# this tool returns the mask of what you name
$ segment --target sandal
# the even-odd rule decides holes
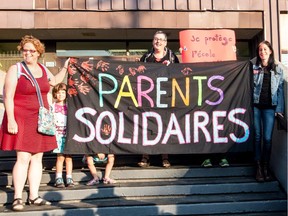
[[[86,184],[87,186],[91,186],[99,184],[99,180],[97,177],[96,179],[94,178],[92,179],[87,183]]]
[[[33,200],[29,198],[28,200],[28,204],[31,205],[41,206],[46,205],[51,205],[51,202],[50,202],[46,200],[45,200],[39,196],[37,198],[33,199]]]
[[[16,198],[13,200],[12,209],[14,211],[21,211],[25,208],[24,207],[23,203],[22,198]]]
[[[171,166],[170,161],[169,163],[168,159],[163,159],[162,163],[163,167],[168,168]]]
[[[138,166],[143,167],[141,168],[146,168],[150,166],[150,164],[149,159],[148,159],[144,157],[143,157],[139,163],[138,162]]]
[[[103,183],[106,184],[113,184],[117,183],[117,181],[113,179],[109,178],[103,178]]]

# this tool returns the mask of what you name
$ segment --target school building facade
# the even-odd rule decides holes
[[[288,42],[287,38],[288,32],[288,0],[282,0],[157,0],[24,0],[1,0],[0,9],[0,70],[6,71],[11,64],[19,60],[21,56],[16,47],[22,37],[27,34],[31,34],[45,43],[46,53],[42,61],[51,71],[56,73],[61,67],[64,58],[68,56],[92,56],[96,58],[106,58],[127,61],[133,61],[151,48],[153,35],[158,29],[168,33],[168,45],[180,58],[179,47],[179,31],[189,29],[231,29],[235,31],[237,52],[237,59],[249,59],[255,56],[256,44],[265,39],[272,43],[275,53],[275,57],[288,66]],[[275,142],[280,143],[273,150],[272,157],[273,167],[278,178],[287,192],[287,134],[275,131]]]
[[[60,66],[56,59],[65,56],[105,56],[119,60],[133,60],[151,47],[153,33],[158,30],[164,30],[168,36],[168,46],[179,55],[179,31],[189,29],[231,29],[235,31],[238,59],[248,59],[255,55],[255,47],[258,42],[265,39],[272,43],[277,58],[283,62],[287,62],[288,42],[285,38],[288,30],[283,27],[288,25],[288,0],[235,0],[231,1],[221,0],[27,0],[23,1],[19,0],[2,0],[0,6],[0,50],[2,70],[7,70],[10,62],[4,58],[17,55],[16,46],[24,34],[31,34],[41,39],[46,44],[46,54],[43,62],[53,70]]]

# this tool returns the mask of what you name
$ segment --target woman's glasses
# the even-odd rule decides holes
[[[22,52],[24,53],[28,53],[26,52],[34,53],[38,51],[36,50],[35,50],[23,49]]]

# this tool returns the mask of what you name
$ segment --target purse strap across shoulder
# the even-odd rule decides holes
[[[26,71],[31,77],[31,78],[34,83],[36,90],[39,103],[40,107],[43,107],[44,105],[42,97],[40,90],[40,88],[37,81],[34,77],[33,75],[24,61],[21,62],[23,66]]]

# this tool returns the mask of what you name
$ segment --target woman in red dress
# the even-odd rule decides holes
[[[38,193],[42,175],[42,161],[43,153],[52,150],[57,147],[55,137],[38,133],[37,128],[39,104],[35,86],[32,82],[30,76],[20,62],[10,67],[5,78],[4,97],[5,112],[0,132],[0,142],[1,150],[7,151],[16,150],[17,159],[13,169],[12,174],[14,189],[14,200],[11,208],[16,211],[20,211],[24,208],[22,199],[22,195],[27,176],[29,184],[29,194],[28,203],[31,205],[50,205],[51,203],[41,198]],[[35,37],[26,35],[22,39],[17,48],[22,52],[24,61],[34,77],[37,81],[40,88],[43,100],[44,106],[48,108],[47,94],[50,88],[64,79],[68,66],[69,60],[68,58],[61,71],[55,76],[46,68],[42,65],[38,63],[38,58],[44,53],[45,49],[44,45]]]

